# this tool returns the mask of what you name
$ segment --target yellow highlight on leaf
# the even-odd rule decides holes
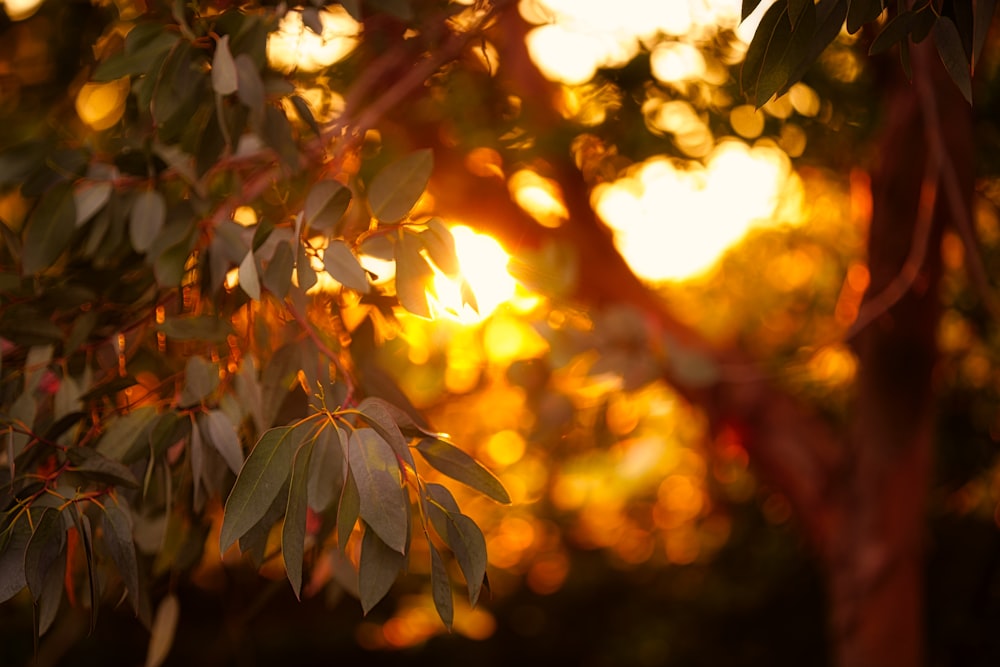
[[[85,83],[77,95],[75,106],[80,119],[95,130],[101,131],[109,128],[119,121],[123,114],[129,89],[129,77],[126,76],[116,80],[104,83]]]

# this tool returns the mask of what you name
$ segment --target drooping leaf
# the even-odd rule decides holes
[[[165,661],[169,654],[173,644],[180,612],[179,602],[176,596],[171,593],[164,597],[158,607],[152,624],[149,644],[144,667],[160,667]]]
[[[884,27],[872,42],[869,51],[869,55],[874,55],[886,51],[894,45],[908,38],[911,27],[911,22],[913,15],[912,10],[905,10],[894,16]]]
[[[292,461],[296,450],[310,425],[301,423],[295,426],[273,428],[264,433],[251,452],[239,474],[225,505],[224,516],[220,537],[220,551],[224,552],[263,517],[290,475]]]
[[[99,585],[97,565],[94,551],[92,526],[89,518],[85,513],[71,511],[71,516],[78,532],[88,575],[88,589],[90,601],[90,629],[92,633],[96,625],[99,606],[100,590]]]
[[[55,619],[63,598],[63,594],[65,583],[66,559],[61,557],[56,559],[52,565],[46,572],[44,576],[41,595],[37,602],[38,616],[37,633],[39,637],[43,635],[48,631]]]
[[[46,574],[62,554],[66,544],[65,533],[65,525],[60,511],[54,508],[45,508],[35,523],[34,529],[25,549],[24,556],[24,573],[25,581],[35,603],[37,603],[43,591]]]
[[[297,598],[300,598],[302,578],[303,556],[308,508],[307,490],[310,464],[315,441],[309,441],[299,447],[295,455],[290,481],[286,511],[282,529],[281,548],[287,576]]]
[[[138,488],[138,482],[130,469],[121,463],[105,456],[97,450],[85,447],[71,447],[66,450],[66,455],[72,469],[89,479],[105,484],[112,484],[124,486],[130,488]]]
[[[405,562],[405,556],[382,540],[376,530],[366,523],[361,548],[358,579],[359,592],[364,615],[368,613],[390,590]]]
[[[123,52],[112,57],[98,65],[93,74],[92,79],[98,82],[106,82],[128,75],[141,75],[159,71],[153,64],[160,59],[179,41],[179,34],[166,30],[164,24],[154,21],[138,23],[126,36]],[[147,77],[155,80],[154,76]]]
[[[434,545],[428,540],[428,547],[430,552],[431,562],[432,597],[439,616],[447,628],[451,630],[454,618],[454,602],[449,578],[443,559]]]
[[[392,405],[383,399],[370,396],[361,401],[357,408],[369,423],[391,446],[398,459],[408,464],[412,468],[416,468],[407,439],[400,430],[397,418],[402,411]],[[407,422],[412,421],[407,418]]]
[[[463,514],[447,512],[447,530],[444,539],[453,552],[466,580],[470,604],[475,605],[478,599],[485,576],[487,559],[485,538],[476,523],[469,517]]]
[[[149,428],[157,416],[157,409],[153,406],[142,406],[120,417],[115,418],[109,421],[107,429],[95,448],[97,452],[110,459],[128,464],[141,457],[148,449],[148,444],[141,436],[147,433]]]
[[[249,126],[257,132],[261,132],[263,126],[265,111],[265,92],[263,82],[257,66],[249,55],[244,53],[236,56],[235,61],[238,82],[237,95],[240,101],[249,110]]]
[[[33,533],[26,516],[24,515],[11,525],[7,526],[0,536],[0,603],[6,602],[26,587],[25,571],[25,550]]]
[[[311,189],[304,202],[304,221],[308,228],[325,233],[330,232],[342,218],[351,200],[352,195],[350,190],[337,181],[330,179],[317,182]]]
[[[34,209],[27,223],[23,243],[22,266],[25,274],[33,275],[49,267],[62,253],[67,247],[72,239],[72,233],[76,226],[76,214],[73,187],[69,182],[63,182],[56,185],[44,194]]]
[[[103,505],[104,517],[104,541],[123,581],[135,614],[139,613],[140,598],[138,566],[132,530],[133,530],[132,513],[125,499],[116,494],[111,496]]]
[[[238,90],[238,76],[235,62],[229,47],[229,35],[223,35],[217,42],[212,65],[212,83],[214,91],[220,95],[228,95]]]
[[[264,110],[263,125],[261,129],[261,137],[277,154],[284,165],[293,171],[298,167],[299,151],[294,140],[290,123],[284,113],[275,107],[267,105]]]
[[[107,204],[110,199],[113,189],[109,182],[92,182],[88,183],[82,183],[74,189],[74,201],[76,216],[76,226],[79,227],[89,220],[101,209]]]
[[[427,228],[420,233],[420,237],[430,258],[439,269],[451,278],[457,277],[460,273],[460,267],[456,249],[454,237],[446,225],[438,218],[432,218],[426,222]]]
[[[761,0],[742,0],[741,7],[741,22],[746,20],[751,15],[761,2]]]
[[[239,549],[243,555],[249,558],[254,567],[258,568],[262,567],[268,552],[268,544],[274,527],[283,516],[286,510],[289,484],[287,480],[279,490],[271,504],[261,518],[254,526],[238,539]]]
[[[344,481],[344,459],[347,446],[345,432],[335,425],[331,424],[326,426],[318,433],[313,450],[307,486],[308,505],[316,512],[321,512],[327,509],[341,494]]]
[[[440,439],[424,438],[417,444],[417,449],[429,464],[440,472],[468,486],[501,503],[507,504],[511,502],[509,495],[497,477],[465,452],[457,447]]]
[[[807,4],[812,5],[814,0],[787,0],[788,4],[788,15],[791,27],[794,29],[798,20],[807,8]]]
[[[360,515],[360,494],[353,474],[349,467],[346,471],[344,483],[338,506],[337,523],[338,545],[341,550],[345,550],[351,535]]]
[[[167,208],[163,195],[158,190],[144,190],[137,194],[133,203],[129,219],[129,235],[132,246],[139,252],[143,253],[149,250],[165,225]]]
[[[197,355],[189,358],[185,368],[185,381],[179,401],[179,407],[187,407],[198,404],[216,389],[220,382],[218,365],[207,360],[203,357]]]
[[[273,294],[281,300],[287,295],[291,285],[292,272],[294,268],[295,260],[291,245],[286,241],[280,241],[275,249],[274,253],[264,272],[263,279],[264,286]]]
[[[428,300],[427,289],[433,277],[433,272],[426,260],[420,253],[420,244],[417,238],[410,234],[403,234],[402,239],[396,245],[396,273],[395,282],[397,297],[404,308],[414,314],[428,319],[432,317]]]
[[[300,243],[298,246],[297,258],[295,267],[298,285],[304,292],[310,290],[318,281],[315,270],[311,266],[310,259],[304,244]]]
[[[414,206],[426,188],[433,166],[433,152],[427,148],[409,154],[383,168],[373,179],[368,189],[368,199],[373,216],[381,223],[396,223],[403,219]]]
[[[357,485],[360,501],[360,516],[382,539],[392,549],[402,554],[406,551],[408,505],[402,490],[399,465],[391,447],[374,429],[360,428],[352,432],[349,438],[349,464]]]
[[[346,243],[337,239],[333,239],[324,252],[324,266],[327,272],[336,280],[346,287],[362,293],[367,293],[371,290],[368,278],[357,257]]]
[[[238,275],[240,287],[249,296],[256,301],[260,301],[260,282],[254,256],[252,251],[248,251],[238,268]]]
[[[967,101],[972,105],[972,86],[969,61],[962,44],[962,40],[957,28],[953,21],[947,17],[942,16],[937,19],[932,30],[939,55],[947,71]]]
[[[235,473],[239,473],[244,461],[243,454],[236,428],[230,419],[220,410],[210,410],[198,416],[198,425],[204,439],[219,453],[230,469]]]

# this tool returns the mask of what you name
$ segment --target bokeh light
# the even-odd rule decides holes
[[[104,130],[110,128],[120,120],[124,112],[130,84],[128,76],[104,83],[87,83],[82,86],[76,97],[75,106],[77,113],[81,120],[95,130]]]
[[[0,3],[9,18],[14,21],[26,20],[36,13],[44,0],[2,0]]]
[[[314,72],[335,64],[350,54],[357,45],[361,27],[341,5],[333,5],[318,11],[323,34],[319,36],[305,25],[300,11],[289,11],[281,21],[277,31],[270,34],[267,43],[267,55],[270,65],[281,72],[301,71]]]

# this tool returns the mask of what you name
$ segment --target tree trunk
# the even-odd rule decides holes
[[[971,135],[971,110],[944,72],[929,40],[914,50],[914,82],[907,81],[898,65],[891,70],[877,162],[872,174],[872,216],[867,254],[871,280],[862,313],[871,315],[852,341],[859,361],[855,411],[842,478],[833,491],[834,516],[838,518],[821,548],[828,582],[831,636],[836,665],[847,667],[914,667],[924,664],[924,564],[926,503],[932,460],[934,388],[933,383],[939,315],[940,239],[946,224],[961,224],[952,217],[957,193],[963,201],[960,208],[971,210],[974,156]],[[944,187],[950,172],[960,189]]]

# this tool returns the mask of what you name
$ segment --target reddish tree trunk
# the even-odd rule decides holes
[[[943,186],[949,170],[957,177],[965,210],[970,209],[973,179],[973,158],[970,108],[944,73],[936,55],[925,43],[914,56],[915,82],[907,81],[897,66],[888,85],[878,157],[872,176],[872,215],[868,248],[871,282],[865,304],[879,314],[853,341],[860,365],[852,430],[847,435],[846,466],[832,496],[834,522],[821,546],[829,593],[831,638],[837,666],[850,667],[914,667],[924,664],[924,566],[926,503],[931,468],[934,421],[934,371],[939,314],[940,240],[943,229],[951,222],[955,192]],[[881,298],[903,285],[907,288],[895,302]],[[935,152],[935,134],[946,151],[946,156]]]

